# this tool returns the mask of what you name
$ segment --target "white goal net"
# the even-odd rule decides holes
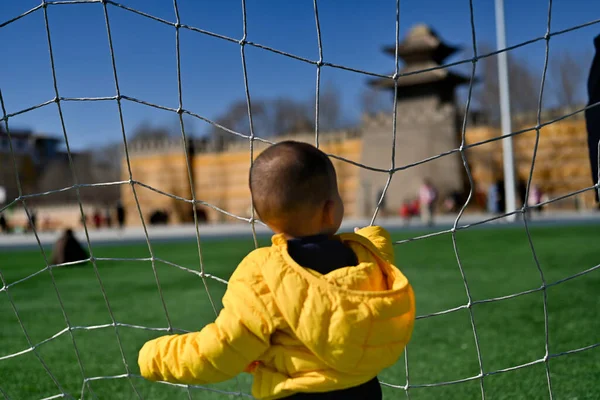
[[[227,280],[212,268],[216,252],[229,250],[224,246],[211,251],[212,242],[204,241],[198,215],[194,212],[195,264],[162,256],[165,248],[153,242],[139,199],[141,189],[158,193],[187,206],[202,206],[249,224],[248,237],[258,247],[260,240],[256,227],[261,224],[252,211],[250,216],[237,215],[196,195],[188,154],[189,120],[199,120],[246,142],[250,153],[248,168],[254,158],[256,144],[271,144],[275,139],[263,135],[254,127],[251,85],[248,78],[246,53],[249,48],[258,48],[276,57],[289,58],[315,69],[314,116],[314,142],[318,147],[322,130],[320,126],[322,72],[329,69],[350,72],[369,78],[386,79],[393,83],[394,103],[388,114],[392,121],[388,142],[392,152],[388,168],[375,167],[332,153],[331,157],[353,168],[371,170],[386,176],[386,182],[372,211],[371,224],[381,221],[380,209],[395,175],[444,157],[460,157],[469,186],[467,200],[459,206],[451,227],[426,233],[406,234],[395,242],[400,255],[408,247],[445,238],[446,260],[452,259],[453,275],[460,280],[460,289],[448,289],[454,297],[453,306],[441,303],[437,309],[418,309],[417,326],[436,320],[428,327],[444,337],[446,330],[457,329],[455,325],[445,325],[445,317],[463,312],[468,321],[468,334],[448,352],[455,361],[473,367],[463,376],[444,377],[431,371],[432,380],[413,376],[416,370],[434,370],[441,365],[423,365],[421,343],[417,336],[408,346],[397,368],[380,376],[386,398],[426,398],[428,390],[435,399],[437,389],[456,388],[467,384],[481,399],[488,398],[496,385],[510,386],[521,378],[514,372],[542,368],[543,385],[537,377],[535,394],[523,394],[521,398],[558,398],[554,381],[566,379],[553,373],[553,361],[593,351],[597,361],[600,337],[596,335],[578,346],[551,346],[552,318],[549,310],[553,288],[581,280],[598,283],[594,273],[600,266],[598,256],[593,265],[579,265],[567,275],[549,277],[537,251],[531,221],[527,216],[539,208],[597,190],[599,186],[590,184],[577,190],[530,205],[528,201],[543,128],[584,112],[597,104],[571,110],[549,120],[542,118],[544,92],[548,81],[547,73],[552,41],[555,37],[597,24],[600,16],[591,16],[588,22],[560,30],[552,30],[552,0],[548,5],[546,28],[539,36],[497,51],[483,53],[478,47],[475,3],[471,0],[459,4],[469,9],[472,56],[440,66],[402,73],[398,47],[400,42],[401,2],[396,0],[394,73],[389,75],[330,62],[323,50],[319,7],[338,7],[313,0],[318,59],[312,59],[255,42],[247,30],[246,0],[241,0],[242,34],[239,38],[227,36],[187,24],[185,16],[180,14],[177,0],[172,1],[174,19],[166,19],[128,4],[110,0],[43,0],[40,4],[18,15],[0,14],[0,35],[18,21],[39,16],[43,20],[52,76],[53,96],[42,103],[14,111],[0,90],[1,123],[8,139],[8,161],[18,188],[18,196],[0,205],[0,214],[18,205],[31,218],[34,213],[31,201],[62,192],[74,193],[78,201],[89,261],[52,265],[49,250],[35,228],[32,235],[45,265],[22,276],[7,273],[11,253],[0,250],[0,285],[1,321],[12,326],[0,328],[0,396],[6,399],[29,398],[250,398],[249,377],[244,375],[222,385],[192,386],[145,382],[139,375],[135,357],[144,340],[159,334],[178,333],[201,328],[196,322],[182,328],[169,311],[181,305],[176,298],[167,299],[165,289],[171,296],[178,283],[164,274],[165,269],[177,269],[197,285],[193,292],[207,297],[204,305],[211,310],[201,318],[207,321],[218,313],[220,306],[218,295],[227,286]],[[407,163],[396,157],[397,142],[403,134],[395,120],[402,110],[398,105],[399,82],[402,77],[462,66],[469,71],[468,91],[464,99],[460,146],[416,162]],[[539,88],[535,125],[473,144],[466,141],[474,88],[481,61],[535,43],[545,45],[545,62],[539,73]],[[239,46],[242,68],[249,134],[222,125],[185,106],[181,74],[181,32],[204,36]],[[176,57],[178,106],[171,107],[132,96],[122,88],[110,15],[116,9],[139,16],[151,23],[172,30]],[[92,7],[104,19],[114,83],[114,95],[106,97],[64,97],[55,65],[59,57],[53,46],[54,24],[51,16],[77,3]],[[124,108],[134,104],[177,115],[191,192],[191,199],[136,180],[131,167]],[[474,200],[474,181],[469,162],[468,150],[528,133],[535,135],[523,207],[468,223],[464,222],[464,212]],[[93,183],[81,178],[71,150],[72,135],[65,120],[63,109],[66,103],[112,103],[118,110],[120,133],[124,151],[124,180]],[[521,243],[526,243],[528,262],[521,268],[538,282],[532,286],[489,297],[474,296],[472,287],[485,280],[485,273],[464,267],[475,263],[470,254],[488,251],[460,240],[461,232],[516,215]],[[43,108],[55,109],[59,118],[73,185],[30,195],[23,189],[24,173],[19,161],[12,120]],[[147,250],[142,257],[123,252],[107,256],[92,243],[90,221],[86,222],[81,193],[90,188],[131,187]],[[163,318],[136,318],[141,324],[121,317],[129,295],[126,281],[117,289],[106,288],[107,279],[114,283],[121,272],[105,267],[114,262],[142,263],[152,269],[152,291],[160,298],[156,304]],[[495,339],[490,331],[500,332],[518,312],[526,312],[541,328],[533,339],[541,346],[517,357],[519,361],[500,366],[487,360],[485,350]],[[90,293],[108,313],[109,320],[93,321],[92,306],[85,324],[75,322],[65,300],[80,284],[65,282],[66,267],[85,263],[90,272],[86,279],[94,280],[96,293]],[[28,309],[30,299],[49,293],[62,315],[62,328],[41,338],[31,333],[47,322],[44,314],[32,319]],[[518,306],[504,306],[527,296],[536,296],[536,309],[519,310]],[[491,313],[495,320],[484,318],[477,307],[492,306],[506,307],[506,314]],[[585,373],[568,377],[576,383],[581,378],[583,387],[599,377],[597,371],[586,371],[590,376],[585,380]],[[24,364],[34,365],[37,375],[24,377],[17,371]],[[418,305],[420,299],[418,269],[408,274],[415,282]],[[70,351],[62,356],[47,350],[56,343]],[[11,70],[1,69],[0,83],[11,79]],[[3,346],[8,335],[19,335],[19,340]],[[595,326],[589,313],[582,312],[580,318]],[[35,284],[40,276],[47,276],[44,286]],[[598,392],[596,386],[587,386],[588,393]],[[419,262],[427,265],[429,256],[423,255]],[[498,382],[497,375],[510,377]],[[509,340],[520,341],[517,334]],[[429,275],[439,273],[428,268]],[[442,340],[434,334],[430,340]],[[110,342],[111,351],[103,349]],[[36,388],[44,387],[41,396]],[[180,302],[191,301],[190,295]],[[443,352],[443,346],[432,351]],[[399,255],[399,268],[404,265]],[[482,344],[482,329],[486,334]],[[79,306],[88,309],[83,301]]]

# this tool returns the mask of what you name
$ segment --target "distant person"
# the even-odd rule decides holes
[[[499,205],[499,192],[497,183],[493,183],[488,187],[487,196],[487,210],[489,214],[496,215],[501,212]]]
[[[385,196],[382,200],[382,196],[384,196],[384,189],[383,188],[378,192],[375,204],[377,205],[379,204],[380,206],[379,210],[381,215],[382,216],[386,216],[387,206]],[[381,203],[378,202],[380,202],[381,199]]]
[[[528,201],[528,205],[529,207],[533,207],[535,208],[532,208],[532,212],[537,212],[537,213],[541,212],[541,206],[535,207],[542,202],[542,192],[538,185],[532,185],[530,189]]]
[[[57,241],[54,246],[52,253],[51,263],[54,265],[85,260],[89,257],[87,253],[83,248],[75,237],[71,229],[67,229]]]
[[[418,216],[420,213],[419,207],[420,208],[419,199],[415,199],[413,200],[407,200],[402,203],[399,213],[403,220],[404,225],[408,225],[412,217]]]
[[[111,213],[110,208],[107,207],[105,211],[105,222],[107,227],[110,228],[112,225],[112,217]]]
[[[432,226],[434,221],[435,203],[437,200],[437,191],[429,179],[424,179],[419,191],[420,212],[423,223],[428,226]]]
[[[542,191],[541,196],[541,202],[543,203],[547,203],[550,199],[548,192]],[[544,211],[545,207],[546,209],[547,204],[544,205],[539,207],[540,212]]]
[[[400,208],[399,213],[403,220],[405,225],[409,225],[408,224],[412,216],[410,208],[411,203],[407,200],[404,200]]]
[[[4,213],[0,213],[0,232],[7,234],[9,233],[8,223]]]
[[[117,204],[116,209],[117,217],[117,221],[120,229],[124,229],[125,219],[125,210],[121,201],[118,201]]]
[[[585,109],[585,114],[588,136],[588,144],[592,175],[593,184],[598,184],[598,172],[600,137],[600,103],[599,105]],[[595,53],[590,70],[587,87],[589,100],[588,101],[588,107],[600,102],[600,35],[594,38]],[[598,194],[598,190],[595,191],[597,206],[600,207]]]
[[[30,212],[30,227],[32,232],[38,231],[37,230],[37,212],[35,209],[31,209]]]
[[[100,229],[102,225],[102,216],[100,210],[96,209],[94,212],[93,217],[92,217],[94,225],[96,229]]]
[[[496,182],[498,197],[498,212],[504,214],[506,211],[506,204],[505,187],[505,183],[503,179],[501,179]]]
[[[521,202],[521,206],[525,206],[525,199],[527,188],[527,182],[521,179],[517,181],[517,190]]]
[[[415,301],[412,288],[400,270],[394,266],[394,252],[390,235],[380,227],[357,228],[354,233],[335,235],[343,219],[344,207],[338,189],[334,166],[325,154],[309,144],[290,141],[284,141],[269,147],[257,157],[250,170],[250,187],[255,208],[262,221],[275,232],[271,246],[255,250],[244,259],[231,276],[223,301],[223,308],[215,322],[194,333],[164,336],[146,343],[140,351],[138,361],[142,376],[149,380],[188,383],[211,383],[228,380],[245,371],[254,374],[252,394],[257,399],[285,398],[290,400],[313,399],[382,400],[382,391],[376,375],[397,361],[411,336],[415,317]]]
[[[453,191],[445,198],[444,203],[444,208],[445,212],[449,213],[458,212],[461,206],[461,193],[457,191]]]

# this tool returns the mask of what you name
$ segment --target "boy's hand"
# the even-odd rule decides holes
[[[251,373],[253,373],[260,364],[260,361],[254,361],[248,365],[244,370],[244,372]]]
[[[354,233],[356,233],[362,228],[357,227],[354,228]]]

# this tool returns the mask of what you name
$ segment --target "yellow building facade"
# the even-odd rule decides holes
[[[585,119],[583,114],[543,126],[540,131],[531,184],[539,187],[548,199],[556,198],[593,186],[587,143],[587,135]],[[501,179],[503,168],[503,157],[502,142],[499,140],[469,148],[466,152],[476,187],[479,192],[485,192],[486,188],[495,181]],[[532,161],[537,136],[536,131],[530,124],[513,126],[513,131],[527,131],[513,137],[516,181],[527,182],[532,169]],[[547,208],[572,209],[578,208],[583,209],[595,207],[595,195],[593,189],[552,204]],[[470,145],[492,139],[501,135],[500,129],[482,126],[469,129],[466,134],[466,144]]]
[[[251,214],[251,200],[248,185],[248,176],[251,163],[250,149],[247,141],[230,145],[225,151],[201,151],[186,157],[181,140],[140,143],[129,151],[130,157],[131,174],[134,181],[142,183],[135,185],[137,199],[145,219],[158,210],[167,212],[171,223],[193,222],[191,187],[193,183],[196,199],[208,205],[199,204],[198,208],[205,211],[209,222],[229,222],[237,220],[217,210],[217,208],[242,218],[249,218]],[[320,148],[325,152],[348,160],[359,160],[362,151],[363,141],[358,135],[348,132],[337,132],[322,136]],[[359,169],[344,161],[333,159],[339,182],[340,192],[345,204],[347,215],[356,215],[356,193],[358,189]],[[129,184],[122,187],[122,199],[127,212],[127,223],[137,225],[141,223],[135,197]],[[280,140],[292,139],[309,143],[314,143],[314,135],[307,134],[277,139]],[[254,141],[254,158],[269,145],[263,142]],[[128,162],[123,160],[123,180],[129,180]],[[191,200],[187,202],[177,198]]]
[[[171,223],[193,222],[191,187],[195,188],[195,198],[207,204],[197,207],[205,211],[209,222],[230,222],[236,219],[216,210],[218,208],[238,217],[250,218],[250,193],[248,187],[248,176],[250,164],[250,150],[248,141],[240,141],[221,151],[202,150],[186,156],[181,139],[167,141],[141,143],[131,147],[129,163],[133,180],[141,184],[135,185],[137,198],[146,222],[152,213],[158,210],[167,212]],[[585,122],[582,118],[570,118],[545,126],[541,130],[532,183],[538,185],[549,198],[560,197],[592,185]],[[486,126],[475,126],[466,131],[466,154],[478,195],[468,210],[475,210],[484,206],[485,202],[481,200],[491,184],[502,177],[502,145],[500,140],[480,145],[472,145],[500,136],[499,129]],[[369,182],[361,182],[361,168],[350,163],[333,158],[343,199],[348,217],[367,217],[365,205],[360,203],[364,197],[358,194]],[[368,132],[359,131],[330,133],[320,136],[320,148],[327,153],[361,164],[364,147],[378,145],[369,142]],[[533,130],[514,137],[515,165],[519,180],[526,181],[529,175],[537,132]],[[127,211],[127,224],[140,225],[140,220],[135,198],[130,185],[122,185],[122,199]],[[593,191],[589,191],[554,204],[550,208],[592,208],[595,201]],[[291,137],[281,137],[276,140],[292,139],[314,144],[314,134],[302,134]],[[266,143],[254,141],[254,158],[267,147]],[[123,180],[129,180],[128,163],[123,160]],[[387,154],[386,149],[381,149],[381,154]],[[388,210],[392,215],[398,210]]]

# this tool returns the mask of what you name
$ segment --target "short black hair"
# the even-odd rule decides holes
[[[264,222],[275,221],[289,221],[291,216],[300,216],[304,210],[311,209],[329,200],[337,184],[334,166],[327,155],[312,145],[305,143],[293,141],[284,141],[269,147],[256,158],[250,170],[249,183],[255,210]]]

